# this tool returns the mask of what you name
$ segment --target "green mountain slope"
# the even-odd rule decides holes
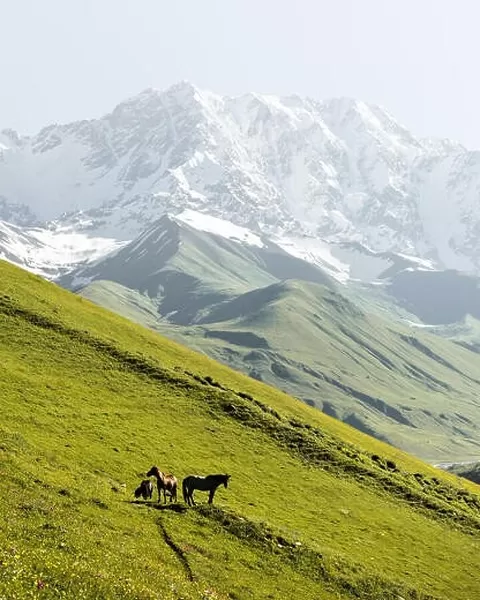
[[[75,273],[62,277],[58,282],[65,287],[74,289],[90,280],[108,280],[119,284],[149,297],[161,315],[169,315],[170,321],[184,325],[195,319],[198,312],[212,304],[295,275],[303,279],[332,286],[330,278],[318,268],[292,256],[273,244],[263,247],[243,245],[231,240],[197,230],[166,215],[137,238],[117,252],[94,264],[85,266]]]
[[[281,389],[364,431],[433,462],[473,460],[480,453],[479,355],[460,345],[418,329],[414,330],[388,318],[366,313],[334,289],[306,282],[287,281],[251,291],[205,308],[197,314],[195,326],[181,328],[156,315],[154,310],[144,310],[149,298],[110,282],[94,282],[80,292],[88,298],[207,354],[235,368]]]
[[[246,377],[7,264],[0,261],[0,396],[2,404],[0,427],[0,598],[280,598],[459,599],[479,597],[480,498],[474,485],[437,470],[267,386]],[[186,510],[182,502],[171,510],[155,510],[155,503],[133,502],[133,490],[153,463],[182,477],[190,473],[229,472],[232,476],[230,488],[219,490],[214,506]]]

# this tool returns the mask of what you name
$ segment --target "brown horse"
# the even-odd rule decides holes
[[[209,497],[208,502],[209,504],[213,503],[214,496],[218,486],[223,484],[226,489],[231,475],[227,474],[211,474],[213,475],[201,476],[191,475],[186,477],[183,481],[182,485],[183,495],[185,503],[191,506],[196,504],[193,497],[194,490],[209,491]]]
[[[147,476],[149,477],[154,475],[157,480],[158,498],[158,502],[162,501],[161,500],[161,491],[163,490],[164,499],[164,503],[166,503],[166,492],[168,492],[170,496],[170,502],[177,501],[177,494],[178,480],[174,475],[170,474],[165,474],[159,470],[155,465],[148,471]]]

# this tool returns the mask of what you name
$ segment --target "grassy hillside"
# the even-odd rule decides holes
[[[160,314],[168,316],[173,323],[188,325],[198,312],[214,303],[254,289],[263,287],[282,279],[290,278],[294,274],[301,279],[331,285],[331,280],[322,270],[288,254],[275,245],[260,247],[240,244],[232,240],[197,230],[165,215],[137,238],[118,251],[97,262],[82,267],[73,274],[67,274],[58,281],[62,286],[76,290],[82,282],[94,280],[109,280],[147,296]]]
[[[0,395],[2,406],[0,429],[0,598],[267,598],[462,599],[479,597],[480,499],[473,484],[437,470],[259,382],[250,379],[18,269],[0,261]],[[219,490],[214,507],[156,509],[155,503],[133,502],[133,489],[153,463],[182,477],[190,473],[231,472],[231,487]]]
[[[277,387],[364,431],[375,435],[432,462],[473,460],[480,453],[480,406],[478,399],[480,388],[480,355],[464,347],[421,330],[413,330],[389,317],[381,318],[378,306],[375,314],[367,313],[333,289],[307,282],[287,281],[251,291],[207,308],[196,314],[195,325],[181,328],[160,317],[149,298],[112,282],[93,282],[80,293],[100,304],[131,318],[254,377]]]

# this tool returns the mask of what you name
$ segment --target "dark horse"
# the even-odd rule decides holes
[[[146,500],[148,499],[146,498],[152,498],[153,490],[153,485],[151,481],[149,480],[143,480],[140,485],[134,492],[135,497],[138,498],[141,496]]]
[[[162,501],[161,500],[161,491],[163,490],[164,499],[164,503],[166,503],[166,492],[168,492],[170,496],[170,502],[177,501],[177,494],[178,480],[174,475],[170,474],[165,474],[159,470],[157,466],[153,466],[147,474],[148,477],[155,476],[157,480],[158,498],[158,502]]]
[[[213,475],[201,476],[191,475],[182,480],[182,488],[184,501],[190,506],[195,505],[193,494],[194,490],[209,491],[209,497],[208,502],[210,505],[213,501],[214,496],[217,489],[222,483],[226,489],[231,475],[225,474],[211,474]]]

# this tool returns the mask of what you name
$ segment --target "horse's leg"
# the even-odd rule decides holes
[[[211,504],[213,503],[213,499],[216,491],[216,488],[214,488],[210,490],[209,494],[209,498],[208,503]]]
[[[189,489],[188,482],[185,480],[183,480],[182,483],[182,493],[184,501],[188,506],[189,504]]]

